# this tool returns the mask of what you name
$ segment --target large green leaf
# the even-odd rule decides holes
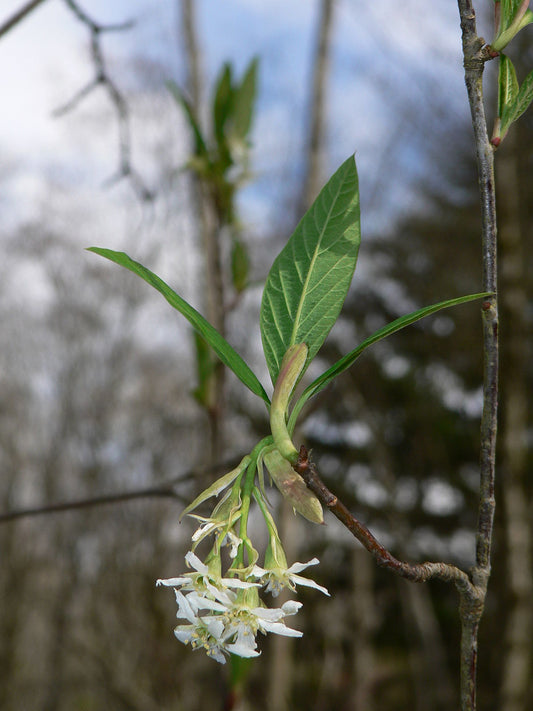
[[[358,346],[339,360],[306,388],[292,410],[288,426],[289,433],[293,431],[298,415],[306,402],[325,387],[334,379],[350,367],[366,348],[379,341],[425,317],[444,309],[478,299],[490,296],[490,293],[479,293],[460,297],[440,302],[423,308],[404,316],[400,317],[377,331],[366,339]]]
[[[210,345],[223,363],[228,366],[247,387],[255,394],[262,398],[269,407],[270,401],[260,382],[253,372],[241,357],[206,319],[167,285],[164,281],[144,266],[130,258],[127,254],[103,248],[91,247],[89,250],[114,262],[138,275],[163,295],[167,301],[185,317],[195,329]]]
[[[301,221],[287,243],[274,262],[266,281],[261,307],[260,322],[264,353],[272,380],[276,382],[283,356],[289,347],[296,343],[305,343],[309,349],[305,368],[316,354],[337,319],[354,273],[360,240],[360,221],[358,179],[354,157],[350,156],[341,166],[328,182]]]

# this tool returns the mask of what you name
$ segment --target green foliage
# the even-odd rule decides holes
[[[211,123],[210,130],[204,131],[193,107],[181,89],[173,82],[168,83],[169,89],[179,105],[183,108],[193,136],[193,154],[187,164],[206,184],[213,198],[216,209],[222,223],[230,224],[234,222],[234,197],[236,188],[247,178],[248,170],[249,135],[252,123],[256,94],[258,59],[253,59],[246,69],[240,82],[234,79],[231,65],[225,62],[215,85],[211,108]]]
[[[406,327],[426,317],[444,309],[474,300],[489,296],[489,293],[479,293],[448,300],[423,308],[397,319],[378,330],[338,361],[310,384],[304,391],[292,411],[288,431],[292,431],[298,415],[305,403],[329,384],[335,378],[352,366],[355,361],[368,347]]]
[[[273,264],[266,281],[261,307],[260,322],[264,352],[272,380],[276,381],[284,354],[294,343],[305,343],[308,348],[306,368],[320,348],[339,315],[355,270],[360,240],[360,218],[358,181],[355,160],[351,156],[340,167],[322,190]]]
[[[514,66],[510,58],[502,53],[500,59],[498,86],[498,116],[492,138],[493,144],[497,146],[505,137],[512,123],[516,121],[528,108],[533,100],[533,70],[528,74],[520,87]]]
[[[285,421],[289,401],[295,385],[322,345],[340,312],[354,272],[360,239],[358,182],[354,158],[350,156],[333,175],[303,218],[274,263],[266,281],[261,308],[261,330],[266,360],[275,385],[271,411],[271,425],[276,447],[284,458],[294,463],[297,451],[290,439],[298,414],[306,402],[352,365],[366,348],[413,323],[440,310],[481,298],[490,294],[474,294],[440,302],[396,319],[376,332],[339,360],[306,388],[293,409],[287,427]],[[160,292],[171,305],[186,317],[199,335],[250,390],[270,406],[270,401],[261,383],[241,357],[212,325],[156,275],[124,253],[95,247],[90,250],[132,271]],[[205,349],[199,346],[197,350],[200,385],[196,395],[207,403],[210,366]],[[227,74],[220,79],[223,86],[227,84]]]
[[[496,51],[501,51],[516,35],[521,30],[533,21],[533,12],[528,9],[529,4],[529,0],[502,0],[499,3],[500,20],[496,35],[491,44],[492,49]]]
[[[252,392],[265,401],[269,405],[270,401],[258,379],[241,357],[204,317],[176,293],[162,280],[147,268],[132,259],[125,253],[103,248],[91,247],[89,250],[114,262],[138,275],[163,295],[167,301],[187,319],[198,333],[208,342],[222,362],[230,368],[237,376]]]
[[[249,269],[249,260],[247,247],[244,242],[238,239],[234,239],[231,254],[231,266],[232,282],[235,289],[239,294],[245,289],[248,283]]]

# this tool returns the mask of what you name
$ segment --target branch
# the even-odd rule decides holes
[[[136,489],[126,492],[99,495],[94,497],[22,509],[0,513],[0,524],[13,521],[22,518],[54,513],[76,510],[102,505],[122,503],[136,499],[147,498],[172,498],[185,503],[185,498],[176,491],[176,486],[196,477],[210,477],[219,475],[221,471],[229,471],[236,466],[238,460],[231,460],[215,466],[199,470],[192,470],[158,486]]]
[[[45,1],[43,0],[30,0],[3,23],[0,27],[0,38],[8,32],[28,15],[41,4]]]
[[[490,569],[490,559],[494,509],[495,454],[498,394],[498,326],[497,293],[497,229],[494,172],[494,149],[489,140],[483,101],[482,76],[485,62],[492,58],[482,38],[477,37],[474,11],[470,0],[458,0],[461,22],[464,62],[465,80],[471,113],[477,162],[482,223],[483,289],[494,294],[483,306],[484,375],[483,410],[481,426],[480,501],[476,558],[477,573],[487,585]]]
[[[101,35],[110,32],[119,32],[131,29],[134,25],[134,21],[129,21],[115,24],[103,25],[96,22],[81,9],[75,0],[63,0],[78,20],[86,26],[90,33],[91,54],[94,70],[94,77],[87,85],[80,90],[65,104],[54,111],[54,116],[61,116],[75,109],[82,100],[98,87],[103,87],[107,93],[117,115],[119,135],[119,165],[115,175],[105,182],[110,185],[124,178],[129,179],[136,193],[141,200],[147,202],[153,200],[153,192],[147,188],[139,174],[133,167],[131,157],[131,142],[130,119],[128,107],[126,100],[116,84],[109,74],[101,44]]]
[[[412,564],[398,560],[378,541],[366,526],[353,516],[349,510],[326,486],[321,479],[314,463],[310,460],[306,448],[301,446],[298,462],[294,466],[295,471],[301,475],[307,486],[317,497],[341,522],[372,555],[379,566],[389,569],[404,578],[413,582],[425,582],[434,578],[448,582],[454,582],[459,591],[463,592],[470,589],[472,585],[468,575],[456,566],[444,563],[427,562],[420,564]]]
[[[104,495],[54,504],[17,510],[0,514],[0,523],[10,522],[17,519],[34,516],[82,509],[101,505],[121,503],[132,500],[141,498],[158,497],[163,497],[174,498],[184,502],[183,497],[175,492],[173,487],[163,487],[157,488],[149,488],[114,494]]]
[[[482,225],[483,290],[496,294],[483,304],[482,314],[484,363],[483,386],[483,408],[481,424],[480,491],[476,549],[476,564],[472,571],[472,577],[480,592],[479,600],[469,602],[461,608],[462,631],[461,654],[461,708],[470,711],[475,711],[476,703],[477,633],[484,606],[491,565],[491,548],[495,503],[494,495],[498,393],[498,313],[497,290],[497,229],[494,172],[494,149],[489,140],[483,101],[482,79],[485,62],[494,57],[482,39],[477,36],[475,14],[471,0],[458,0],[462,37],[465,79],[471,114],[477,162]]]

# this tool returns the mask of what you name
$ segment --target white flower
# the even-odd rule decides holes
[[[185,557],[188,564],[193,568],[195,572],[186,573],[178,577],[166,579],[158,579],[155,584],[186,590],[194,590],[198,592],[202,592],[207,591],[216,599],[228,589],[236,588],[243,589],[260,586],[259,583],[246,582],[236,578],[228,578],[218,577],[211,572],[208,566],[199,559],[193,552],[189,551]]]
[[[176,638],[184,644],[190,644],[193,650],[204,649],[207,655],[220,663],[225,664],[223,635],[224,625],[222,618],[215,616],[198,617],[189,597],[176,590],[176,600],[178,604],[177,618],[188,620],[188,625],[178,625],[174,631]]]
[[[225,643],[225,649],[231,653],[241,657],[248,658],[259,656],[260,652],[257,651],[255,635],[251,629],[251,628],[241,624],[237,630],[236,636],[232,632],[232,637],[236,637],[234,643]]]
[[[271,593],[275,598],[284,587],[289,587],[292,591],[298,585],[314,588],[329,596],[328,590],[314,581],[298,574],[309,566],[319,564],[318,558],[314,558],[306,563],[296,562],[288,568],[283,568],[279,566],[275,566],[265,569],[255,565],[252,571],[253,576],[261,580],[266,586],[266,591]]]
[[[237,592],[227,589],[226,591],[216,590],[216,597],[212,596],[208,590],[191,590],[185,594],[175,588],[176,601],[178,606],[177,618],[186,622],[177,625],[174,631],[176,638],[184,644],[189,644],[193,650],[202,649],[212,658],[221,663],[225,663],[225,655],[232,654],[247,658],[257,657],[260,653],[257,649],[256,636],[258,632],[265,634],[270,633],[293,637],[302,637],[302,632],[286,626],[283,620],[288,616],[296,614],[302,604],[295,601],[288,601],[279,608],[266,608],[260,605],[256,587]]]
[[[290,628],[282,621],[284,617],[295,614],[303,604],[295,601],[288,601],[280,608],[267,608],[260,606],[253,607],[249,606],[241,600],[236,600],[233,606],[229,608],[225,616],[226,620],[226,625],[224,636],[227,641],[235,639],[234,644],[226,644],[226,648],[236,654],[245,656],[234,650],[241,645],[245,644],[246,648],[255,650],[255,637],[258,631],[264,634],[271,633],[293,637],[300,637],[304,634],[300,631]],[[250,641],[254,640],[253,647]]]
[[[243,543],[242,539],[235,534],[233,530],[228,530],[227,534],[222,542],[222,545],[227,545],[230,547],[229,556],[233,559],[237,557],[239,546]]]

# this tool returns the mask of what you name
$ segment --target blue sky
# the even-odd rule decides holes
[[[409,192],[409,171],[423,172],[425,159],[409,121],[409,113],[430,125],[448,111],[449,116],[466,116],[467,110],[462,74],[457,4],[444,0],[427,3],[411,0],[400,3],[385,0],[363,3],[356,0],[338,0],[335,20],[333,64],[328,101],[328,141],[331,173],[349,153],[356,151],[364,205],[365,184],[369,192],[379,178],[388,194],[384,204],[392,213],[414,198]],[[12,210],[29,209],[29,203],[41,200],[52,173],[58,172],[77,176],[71,186],[95,191],[95,200],[105,206],[107,198],[101,192],[101,184],[112,170],[116,138],[111,115],[99,140],[90,137],[89,121],[109,109],[103,96],[94,95],[69,116],[54,119],[51,112],[68,99],[91,78],[86,31],[65,8],[61,0],[48,0],[0,42],[0,80],[4,96],[0,122],[0,154],[17,176],[11,184]],[[318,4],[309,0],[197,0],[198,24],[207,81],[211,83],[222,62],[229,59],[241,70],[255,53],[261,57],[261,82],[255,133],[255,165],[259,179],[247,191],[252,211],[268,216],[286,190],[280,175],[288,179],[300,176],[310,62]],[[132,57],[145,57],[162,65],[161,89],[169,74],[181,79],[177,3],[173,0],[84,0],[83,7],[99,22],[119,22],[133,17],[138,22],[131,32],[106,37],[104,47],[115,77],[127,87],[131,86]],[[378,171],[387,171],[387,153],[393,151],[404,180],[388,181]],[[2,2],[0,21],[21,5],[21,0]],[[425,93],[432,84],[436,87],[436,106],[428,108]],[[134,133],[134,141],[143,141]]]

